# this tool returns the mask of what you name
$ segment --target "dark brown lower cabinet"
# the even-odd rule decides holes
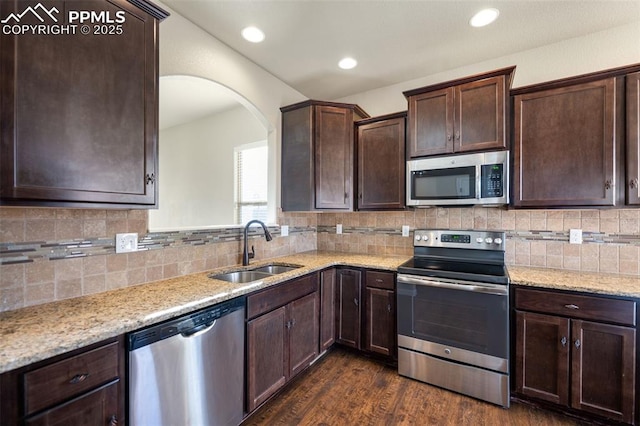
[[[332,268],[321,272],[320,277],[320,327],[320,353],[324,352],[335,342],[336,320],[336,311],[335,307],[336,291],[336,270]]]
[[[18,369],[0,375],[0,385],[2,396],[0,403],[0,424],[5,425],[23,424],[28,425],[66,425],[73,426],[96,425],[113,425],[125,423],[125,391],[124,387],[125,367],[125,359],[124,336],[106,341]]]
[[[611,306],[607,309],[608,299],[596,297],[516,289],[516,307],[533,308],[544,313],[516,310],[516,392],[520,395],[539,399],[629,424],[635,424],[635,378],[636,353],[635,302],[610,299]],[[625,315],[629,318],[627,325],[623,325],[600,322],[614,317],[623,323]],[[556,315],[562,310],[566,311],[563,316]]]
[[[25,421],[26,426],[78,425],[103,425],[114,426],[118,424],[118,418],[116,414],[118,405],[118,391],[117,382],[114,382],[75,399],[67,403],[51,409],[39,415],[30,418]]]
[[[362,303],[361,280],[361,270],[342,268],[336,271],[337,305],[336,340],[340,344],[357,349],[361,349],[361,307]]]
[[[313,274],[282,284],[247,297],[247,311],[249,320],[247,324],[247,410],[251,412],[264,402],[294,376],[308,366],[319,355],[319,302],[317,274]]]
[[[395,358],[396,354],[396,340],[395,277],[394,273],[370,270],[361,271],[356,269],[338,269],[336,274],[337,288],[337,307],[338,313],[336,342],[360,350]]]
[[[366,287],[366,325],[365,350],[378,353],[387,356],[394,356],[395,352],[395,292],[391,290]]]

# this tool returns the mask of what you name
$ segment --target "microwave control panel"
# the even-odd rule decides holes
[[[504,175],[503,164],[489,164],[481,166],[481,198],[487,198],[502,197],[504,193]]]

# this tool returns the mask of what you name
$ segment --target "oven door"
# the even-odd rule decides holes
[[[493,370],[508,372],[509,344],[508,285],[487,284],[410,275],[398,274],[397,289],[398,346],[405,348]]]

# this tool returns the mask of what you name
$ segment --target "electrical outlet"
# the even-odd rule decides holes
[[[402,228],[402,235],[403,237],[407,237],[409,236],[410,228],[408,225],[403,225]]]
[[[336,233],[338,234],[342,234],[343,229],[342,228],[342,224],[337,224],[336,227]]]
[[[280,228],[280,235],[283,237],[285,237],[289,235],[289,226],[287,225],[282,225]]]
[[[121,253],[136,252],[138,249],[138,233],[122,233],[120,234],[116,234],[115,241],[115,245],[116,253]]]
[[[582,230],[580,229],[570,229],[569,242],[571,244],[582,244],[583,240],[582,239]]]

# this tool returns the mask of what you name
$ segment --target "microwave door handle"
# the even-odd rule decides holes
[[[398,275],[397,280],[398,282],[423,286],[473,292],[498,295],[508,295],[508,287],[501,285],[485,284],[481,283],[463,284],[459,284],[452,282],[437,281],[422,277],[402,275]]]

